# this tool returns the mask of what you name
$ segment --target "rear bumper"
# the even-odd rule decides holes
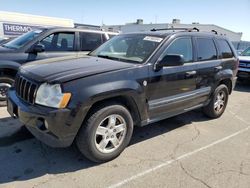
[[[9,113],[12,117],[18,118],[37,139],[52,147],[66,147],[71,145],[82,123],[83,118],[78,118],[74,110],[73,111],[68,109],[56,109],[35,105],[31,105],[24,103],[21,99],[17,97],[15,91],[12,89],[10,89],[8,94],[7,109]]]

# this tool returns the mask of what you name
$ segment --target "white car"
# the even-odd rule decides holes
[[[243,51],[239,57],[239,61],[240,61],[239,65],[238,76],[239,79],[249,79],[250,81],[250,47],[247,48],[247,49]]]

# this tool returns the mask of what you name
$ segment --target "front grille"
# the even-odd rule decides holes
[[[250,68],[250,61],[240,61],[239,66],[239,67],[244,68]]]
[[[29,103],[34,105],[36,92],[38,88],[38,85],[35,83],[23,77],[24,76],[17,75],[15,82],[15,88],[17,96],[24,100],[24,101]]]

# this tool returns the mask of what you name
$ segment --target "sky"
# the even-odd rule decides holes
[[[250,0],[173,0],[171,1],[165,0],[86,0],[7,0],[0,0],[0,11],[8,11],[46,16],[74,19],[75,22],[80,23],[98,25],[104,24],[109,25],[123,24],[133,22],[139,18],[143,19],[145,23],[171,23],[173,18],[177,18],[181,20],[181,23],[187,23],[198,22],[201,24],[214,24],[231,30],[237,32],[243,32],[243,36],[242,40],[246,40],[250,41]]]

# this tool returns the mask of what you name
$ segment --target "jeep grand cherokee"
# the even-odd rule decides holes
[[[111,160],[118,156],[130,142],[134,126],[142,126],[198,108],[203,108],[204,113],[211,118],[217,118],[222,115],[227,105],[229,94],[231,94],[235,84],[238,65],[237,55],[232,45],[226,38],[217,35],[199,32],[174,32],[162,34],[155,32],[118,35],[105,43],[86,57],[78,58],[67,57],[60,60],[51,59],[25,65],[20,68],[15,85],[9,92],[8,110],[11,115],[18,118],[39,140],[53,147],[68,147],[75,141],[80,151],[92,161],[103,162]]]

